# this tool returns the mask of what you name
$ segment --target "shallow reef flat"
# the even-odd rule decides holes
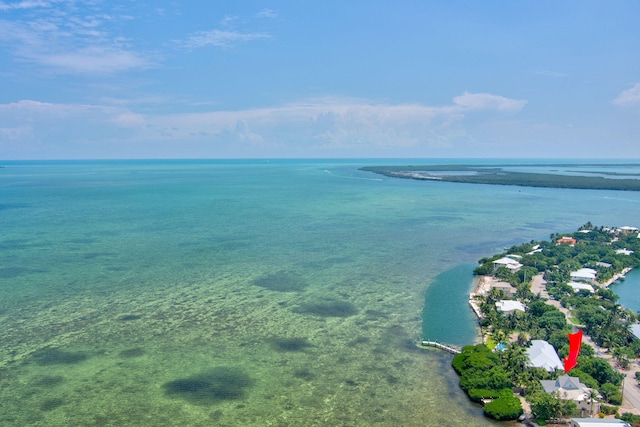
[[[379,425],[384,426],[443,425],[458,416],[455,425],[487,425],[473,407],[467,413],[451,414],[440,409],[441,396],[455,390],[455,375],[443,375],[449,356],[417,349],[420,300],[409,294],[389,290],[384,283],[309,282],[303,275],[280,271],[268,273],[248,271],[245,278],[226,273],[203,283],[185,283],[163,288],[134,289],[119,288],[107,299],[83,295],[69,296],[63,304],[39,300],[40,307],[30,313],[7,307],[0,339],[13,354],[3,354],[0,374],[2,380],[0,425],[63,425],[207,425],[250,426],[275,425]],[[456,391],[450,398],[464,406],[464,396]]]

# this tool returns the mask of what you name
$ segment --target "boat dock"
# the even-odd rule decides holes
[[[439,343],[435,341],[431,341],[423,340],[420,345],[422,347],[433,347],[450,353],[455,355],[456,354],[460,354],[461,350],[452,346]]]

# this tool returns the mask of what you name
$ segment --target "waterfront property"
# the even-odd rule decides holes
[[[494,268],[497,269],[501,267],[504,267],[512,271],[518,271],[522,266],[522,264],[512,258],[508,257],[504,257],[494,261],[493,260]]]
[[[556,370],[563,370],[564,368],[563,364],[553,346],[546,341],[542,340],[531,340],[531,346],[526,351],[529,358],[530,367],[542,368],[549,372]]]
[[[594,399],[598,396],[597,392],[582,383],[579,378],[565,374],[554,380],[540,380],[543,389],[550,394],[555,394],[565,400],[569,400],[575,403],[578,410],[582,416],[591,416],[600,411],[600,404]]]
[[[516,311],[525,312],[526,308],[524,304],[519,301],[513,300],[501,300],[496,303],[496,308],[501,312],[505,314],[510,314]]]
[[[516,293],[517,293],[517,289],[509,283],[500,281],[496,281],[491,284],[491,289],[495,289],[497,291],[501,291],[505,296],[510,297],[515,297]]]
[[[600,403],[617,406],[636,413],[638,408],[631,405],[620,389],[625,376],[615,368],[627,369],[630,363],[629,359],[640,356],[640,341],[633,337],[630,326],[637,320],[634,313],[616,304],[617,296],[606,287],[640,264],[640,243],[636,237],[603,227],[597,228],[587,224],[571,236],[577,244],[558,244],[559,236],[551,234],[551,242],[533,242],[511,247],[504,253],[481,259],[480,264],[473,272],[479,276],[477,288],[470,296],[470,304],[478,315],[486,346],[500,355],[501,364],[512,381],[512,387],[525,389],[532,416],[537,420],[564,419],[572,415],[591,416],[601,409],[606,412],[611,410]],[[569,351],[566,335],[574,332],[578,323],[594,344],[584,343],[574,378],[566,375],[560,355],[564,357]],[[456,371],[463,371],[461,386],[468,388],[469,397],[488,396],[498,393],[496,386],[474,377],[467,379],[463,363],[459,362]],[[495,261],[518,260],[523,266],[516,272],[505,265],[495,269]],[[508,297],[505,292],[493,286],[496,282],[507,282],[517,291]],[[629,255],[620,252],[619,248],[631,248]],[[605,351],[609,354],[607,358],[597,357]],[[519,305],[527,309],[523,312],[514,308]],[[482,389],[476,383],[483,385],[487,390]],[[632,414],[627,412],[627,422]]]
[[[581,268],[580,270],[574,271],[570,273],[571,280],[576,281],[582,281],[591,283],[596,281],[597,273],[596,269],[588,268]]]

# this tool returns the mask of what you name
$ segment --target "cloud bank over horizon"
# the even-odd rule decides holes
[[[465,120],[477,112],[493,112],[496,117],[518,113],[528,102],[489,94],[474,94],[466,92],[443,106],[429,106],[414,104],[381,104],[359,99],[323,98],[259,109],[171,114],[139,114],[122,105],[105,105],[55,104],[29,100],[0,105],[0,114],[13,126],[0,129],[8,143],[30,139],[32,144],[41,147],[48,144],[52,128],[63,129],[75,123],[91,123],[93,126],[74,129],[75,138],[65,141],[67,153],[80,153],[84,145],[103,146],[104,151],[111,152],[109,147],[119,143],[114,140],[114,135],[128,140],[132,151],[154,146],[154,142],[161,142],[168,152],[164,154],[156,148],[145,155],[175,156],[183,149],[198,145],[204,152],[191,154],[185,150],[186,157],[206,155],[222,145],[233,144],[260,155],[296,153],[314,152],[318,155],[344,154],[353,155],[354,149],[377,150],[383,151],[406,147],[448,148],[465,135]],[[96,133],[102,134],[102,138],[95,137]]]
[[[418,6],[404,2],[394,6],[392,15],[383,2],[372,1],[366,20],[355,5],[254,7],[249,3],[194,6],[161,1],[152,7],[124,1],[0,0],[0,159],[267,157],[640,157],[635,139],[640,129],[640,73],[640,60],[630,53],[640,48],[635,23],[629,18],[640,6],[627,0],[607,10],[610,18],[616,17],[615,33],[603,39],[613,27],[601,18],[597,5],[589,5],[581,17],[574,16],[568,4],[548,15],[550,5],[501,7],[498,1],[462,10],[446,2]],[[572,27],[573,34],[539,30],[551,19],[553,28]],[[589,53],[573,51],[595,37],[601,37]]]

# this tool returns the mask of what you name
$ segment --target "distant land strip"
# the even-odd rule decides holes
[[[363,171],[367,171],[390,177],[428,181],[440,181],[460,183],[503,185],[556,188],[608,190],[640,191],[640,179],[614,179],[592,176],[580,176],[545,173],[536,173],[505,171],[501,167],[468,165],[443,165],[413,166],[372,166],[359,168]],[[614,175],[609,171],[608,175]]]

